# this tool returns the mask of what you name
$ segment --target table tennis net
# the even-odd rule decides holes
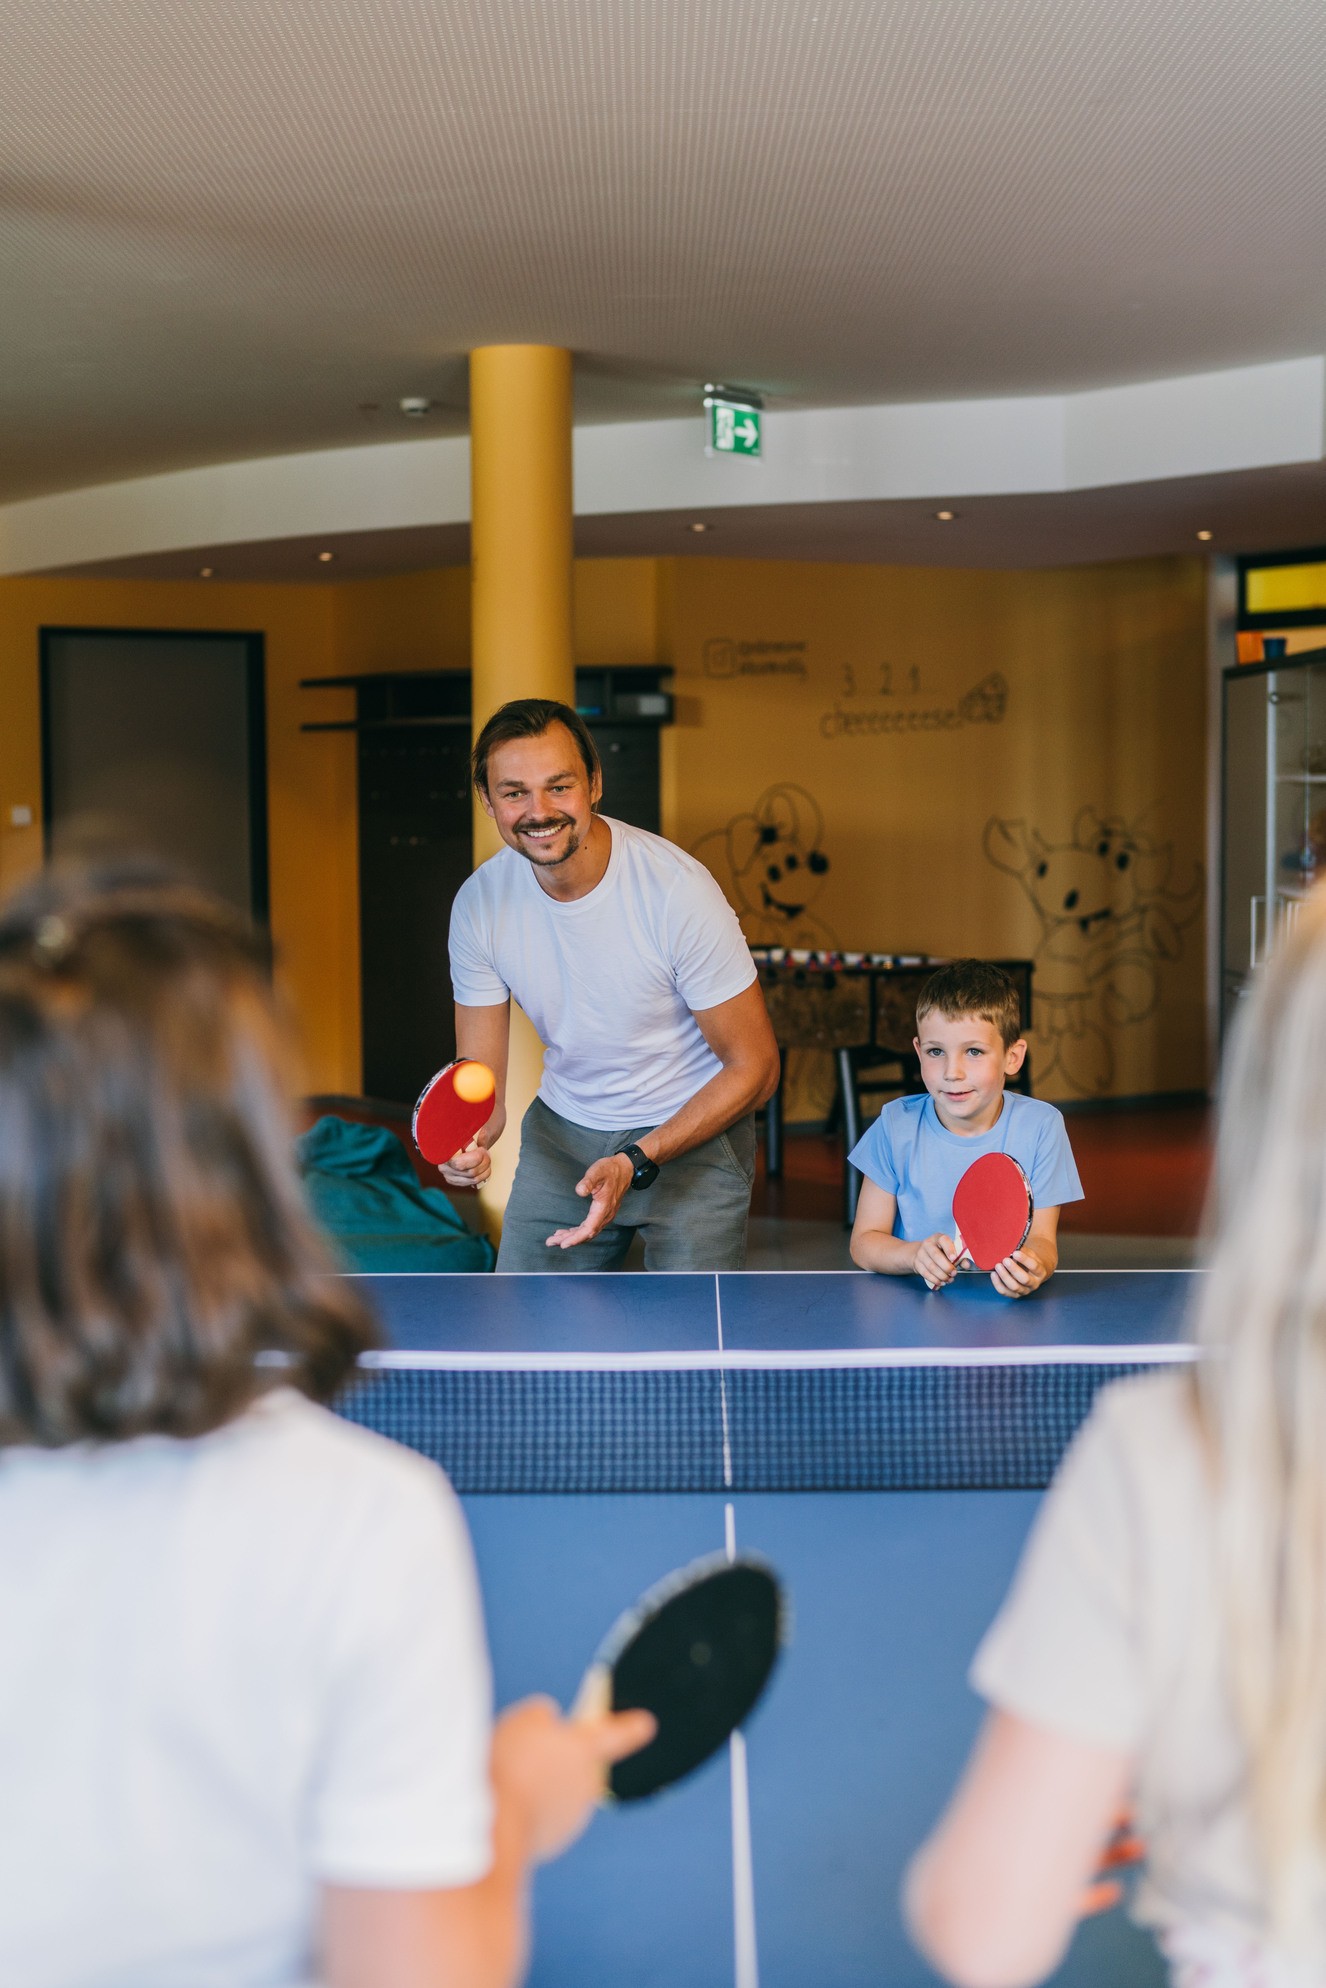
[[[871,1367],[560,1369],[395,1367],[365,1372],[336,1404],[341,1414],[429,1456],[445,1468],[459,1492],[476,1495],[1005,1489],[1041,1488],[1047,1483],[1100,1385],[1143,1369],[1103,1359],[1097,1362]]]

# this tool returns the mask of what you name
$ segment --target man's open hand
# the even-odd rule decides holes
[[[634,1170],[630,1159],[624,1154],[616,1154],[594,1161],[574,1190],[579,1196],[589,1198],[591,1205],[584,1220],[578,1227],[559,1230],[547,1238],[547,1247],[569,1249],[595,1236],[612,1221],[631,1182]]]

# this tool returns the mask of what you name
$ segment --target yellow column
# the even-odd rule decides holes
[[[472,704],[475,735],[497,707],[512,698],[538,696],[575,704],[572,623],[572,361],[570,352],[554,347],[512,345],[481,348],[470,354],[472,643]],[[543,1048],[525,1016],[513,1003],[510,1060],[507,1082],[508,1129],[494,1152],[494,1170],[482,1199],[491,1226],[499,1229],[518,1155],[520,1121],[539,1084]],[[475,796],[474,857],[476,865],[501,847],[497,831]]]

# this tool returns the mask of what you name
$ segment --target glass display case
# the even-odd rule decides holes
[[[1227,1024],[1251,974],[1295,918],[1309,890],[1326,872],[1326,647],[1288,655],[1265,654],[1256,664],[1236,666],[1224,673],[1222,851],[1222,1020]]]

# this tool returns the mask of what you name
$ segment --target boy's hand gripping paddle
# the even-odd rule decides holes
[[[966,1169],[954,1193],[953,1210],[959,1256],[966,1254],[980,1270],[988,1272],[1025,1242],[1035,1208],[1028,1181],[1018,1163],[1003,1152],[983,1154]]]
[[[440,1167],[471,1143],[480,1128],[492,1117],[495,1080],[491,1069],[474,1059],[461,1059],[444,1067],[428,1082],[415,1107],[412,1122],[413,1137],[424,1160]]]
[[[770,1676],[785,1635],[786,1616],[781,1587],[773,1571],[760,1559],[713,1554],[671,1575],[649,1590],[614,1626],[597,1653],[581,1685],[574,1710],[583,1716],[641,1708],[654,1714],[658,1730],[648,1745],[609,1768],[605,1800],[622,1803],[643,1799],[687,1775],[717,1751],[754,1708]]]

